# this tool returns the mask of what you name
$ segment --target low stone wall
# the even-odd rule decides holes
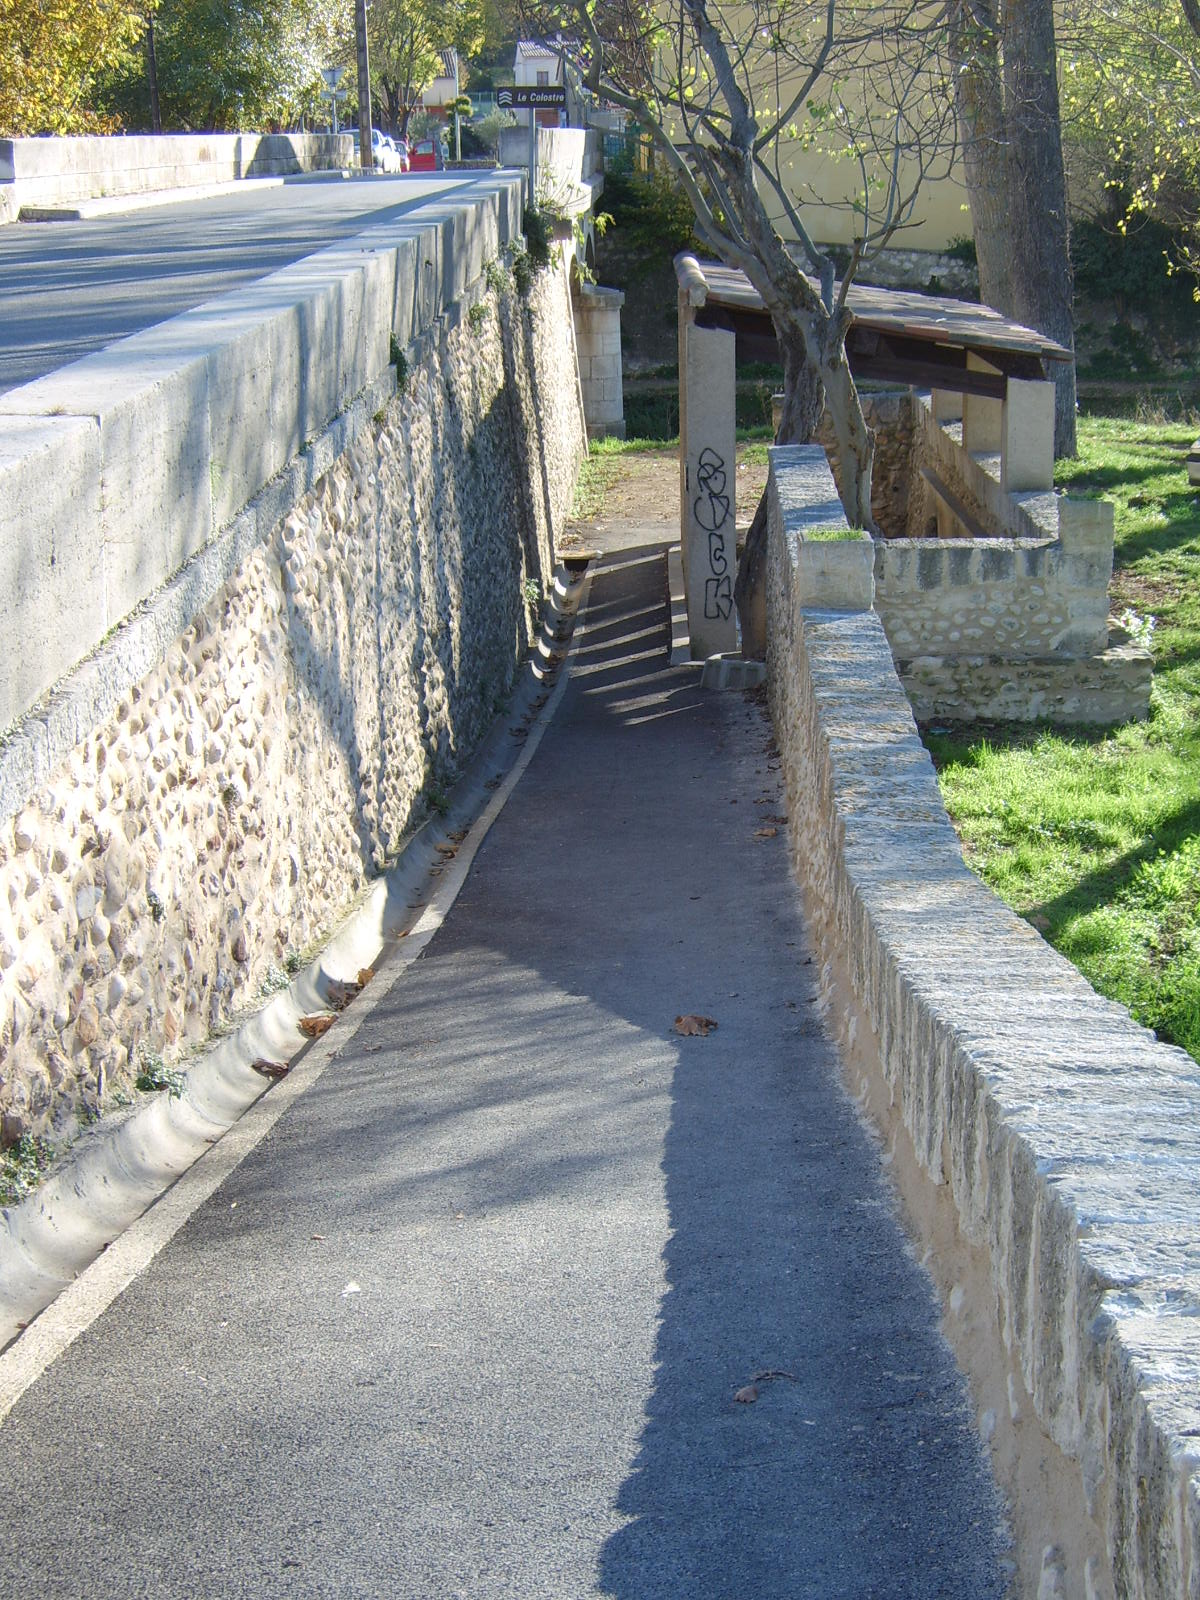
[[[1110,503],[1055,497],[1059,523],[1054,539],[902,539],[877,541],[875,558],[876,606],[895,655],[902,658],[927,655],[988,653],[1014,660],[1058,657],[1083,658],[1105,648],[1108,641],[1108,593],[1113,561],[1113,510]]]
[[[1114,515],[1111,503],[1063,496],[1052,491],[1006,492],[1001,485],[1000,456],[966,451],[961,443],[961,423],[939,424],[927,396],[914,396],[909,526],[928,535],[880,541],[875,560],[875,606],[886,632],[900,676],[918,718],[1032,720],[1042,718],[1064,723],[1106,724],[1148,715],[1153,657],[1110,622],[1108,591],[1113,568]],[[934,490],[921,477],[924,467],[982,530],[984,537],[938,537],[933,526]],[[946,524],[960,528],[960,517],[949,516]]]
[[[0,139],[0,222],[16,220],[23,208],[48,208],[77,201],[200,186],[251,177],[287,175],[350,166],[353,149],[351,135],[250,133],[143,136],[88,136]]]
[[[947,1327],[980,1393],[981,1429],[990,1440],[1022,1534],[1022,1592],[1091,1600],[1175,1600],[1194,1592],[1200,1565],[1200,1274],[1193,1218],[1200,1163],[1200,1068],[1181,1051],[1160,1045],[1119,1006],[1099,999],[1078,973],[966,870],[878,618],[864,605],[857,567],[841,595],[805,577],[805,497],[786,490],[792,453],[774,449],[768,580],[768,671],[772,710],[788,788],[792,849],[849,1060],[862,1066],[861,1088],[884,1122],[897,1176],[914,1218],[925,1217],[948,1304]]]
[[[621,343],[621,311],[625,298],[623,292],[589,283],[580,283],[573,300],[581,388],[589,438],[625,437]]]
[[[255,1002],[297,955],[325,937],[454,776],[504,702],[552,566],[553,537],[564,520],[585,446],[564,268],[540,273],[526,302],[500,259],[410,339],[404,383],[385,365],[325,427],[296,442],[298,455],[37,710],[0,749],[0,1113],[5,1142],[27,1130],[61,1132],[127,1086],[147,1056],[171,1061]],[[244,435],[263,413],[250,404],[249,380],[235,384]],[[145,512],[153,530],[162,503],[148,501]],[[378,333],[386,356],[391,307]]]
[[[1056,537],[1058,526],[1058,503],[1053,490],[1010,492],[1001,487],[1000,454],[971,453],[962,447],[962,422],[940,423],[935,417],[929,395],[915,395],[914,400],[913,469],[918,480],[921,466],[929,467],[958,493],[987,536],[1037,540]],[[922,534],[932,513],[931,492],[912,494],[908,531]]]

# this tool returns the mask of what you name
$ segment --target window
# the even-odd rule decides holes
[[[549,87],[549,74],[548,70],[538,70],[536,74],[536,86],[541,87]]]

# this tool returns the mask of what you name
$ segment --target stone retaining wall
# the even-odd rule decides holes
[[[792,850],[831,992],[838,991],[846,1056],[863,1067],[862,1087],[884,1121],[897,1169],[911,1159],[913,1212],[950,1219],[926,1238],[939,1262],[976,1261],[979,1275],[948,1290],[947,1324],[982,1393],[980,1427],[991,1440],[1023,1535],[1021,1592],[1077,1600],[1179,1600],[1200,1585],[1200,1261],[1194,1210],[1200,1170],[1200,1069],[1184,1052],[1159,1044],[1119,1006],[1098,998],[1079,974],[967,871],[877,616],[864,605],[857,566],[844,593],[809,586],[804,553],[805,502],[786,489],[773,495],[768,574],[768,669],[772,710],[788,788]],[[774,450],[771,474],[781,482],[792,469],[789,451]]]
[[[445,788],[504,702],[552,568],[552,553],[585,448],[565,270],[539,274],[528,302],[518,294],[508,271],[476,278],[411,344],[401,393],[391,368],[375,379],[214,539],[51,695],[38,714],[36,739],[25,723],[0,752],[0,787],[9,801],[0,833],[0,1115],[5,1143],[27,1130],[61,1132],[127,1087],[144,1059],[174,1059],[253,1003],[299,953],[324,938]],[[53,741],[68,747],[45,771]]]

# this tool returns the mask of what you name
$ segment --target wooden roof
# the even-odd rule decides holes
[[[978,356],[1002,374],[1026,378],[1046,377],[1045,364],[1073,360],[1072,352],[1053,340],[1001,315],[989,307],[947,297],[852,284],[846,300],[854,320],[846,344],[854,376],[1003,396],[1004,380],[995,374],[968,372],[967,353]],[[677,277],[702,322],[730,327],[737,335],[740,359],[769,359],[776,342],[762,299],[743,272],[683,253],[675,258]]]

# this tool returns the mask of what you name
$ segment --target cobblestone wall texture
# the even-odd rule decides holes
[[[1069,1476],[1080,1511],[1071,1549],[1022,1592],[1128,1600],[1175,1600],[1195,1593],[1200,1564],[1200,1280],[1192,1218],[1200,1153],[1200,1069],[1183,1051],[1160,1044],[1121,1007],[1098,997],[1079,974],[967,871],[876,616],[868,609],[807,609],[798,586],[797,546],[777,515],[771,523],[768,568],[768,683],[789,798],[792,856],[826,968],[845,985],[840,1011],[854,1018],[843,1043],[881,1079],[875,1098],[900,1121],[930,1192],[946,1196],[960,1236],[985,1261],[981,1299],[961,1313],[998,1342],[1008,1369],[1012,1427],[1022,1439],[1025,1396],[1046,1439],[1058,1453],[1034,1481],[1035,1519],[1056,1499],[1055,1471]]]
[[[460,305],[415,361],[406,385],[236,572],[206,610],[19,813],[0,829],[0,1118],[6,1144],[28,1130],[59,1134],[128,1085],[147,1053],[170,1060],[228,1024],[289,959],[325,937],[423,814],[431,792],[450,782],[504,701],[530,636],[527,585],[549,584],[555,532],[565,516],[585,446],[564,273],[549,270],[537,277],[530,300],[479,282],[470,296],[483,309],[468,318]]]
[[[865,419],[875,434],[875,455],[872,479],[872,515],[885,538],[903,537],[907,532],[916,421],[912,394],[908,390],[900,392],[864,393],[860,396]],[[818,426],[816,440],[825,450],[840,485],[840,462],[831,419],[825,411]]]

